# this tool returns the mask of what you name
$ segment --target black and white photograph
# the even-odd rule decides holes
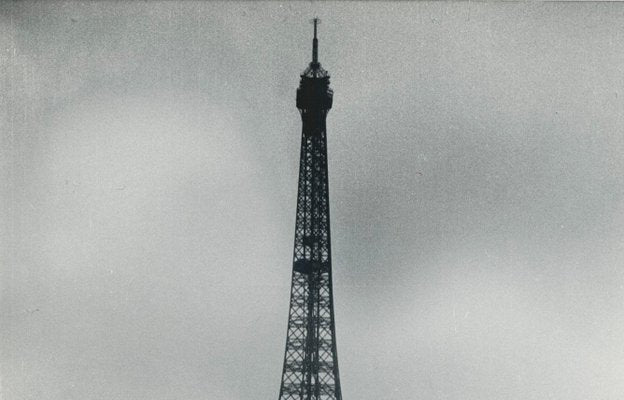
[[[0,6],[0,400],[624,400],[624,2],[364,1],[6,1]]]

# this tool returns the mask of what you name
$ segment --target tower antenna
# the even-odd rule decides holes
[[[321,21],[317,16],[310,21],[313,23],[314,27],[313,49],[313,57],[312,62],[315,64],[319,63],[318,62],[318,47],[317,30],[317,26]]]

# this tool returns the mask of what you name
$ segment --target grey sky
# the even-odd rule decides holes
[[[4,3],[0,5],[0,127],[2,134],[2,220],[1,377],[2,399],[202,399],[277,399],[286,331],[301,122],[294,103],[298,76],[311,58],[311,17],[320,16],[320,60],[332,77],[335,104],[328,118],[334,281],[341,380],[344,399],[447,399],[574,400],[624,398],[624,107],[624,5],[613,3],[200,3],[186,2]]]

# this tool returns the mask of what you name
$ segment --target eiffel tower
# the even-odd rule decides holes
[[[329,87],[329,73],[318,63],[318,50],[317,27],[319,20],[315,17],[312,61],[302,74],[297,92],[296,103],[302,118],[302,129],[292,279],[287,336],[279,400],[341,400],[341,392],[337,356],[332,281],[326,128],[326,116],[332,106],[333,92]]]

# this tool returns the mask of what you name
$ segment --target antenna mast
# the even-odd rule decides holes
[[[312,21],[314,25],[314,29],[313,48],[313,55],[312,60],[313,64],[318,64],[318,47],[317,30],[317,26],[319,22],[320,24],[320,19],[317,17],[312,19]]]

